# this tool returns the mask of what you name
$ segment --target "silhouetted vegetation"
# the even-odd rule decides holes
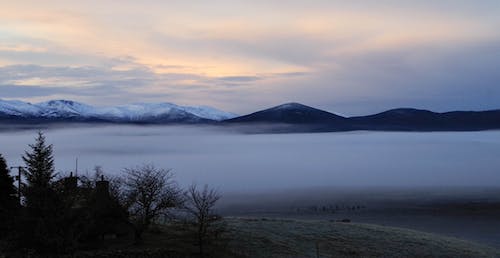
[[[0,153],[0,248],[6,248],[5,243],[9,242],[11,235],[2,233],[9,232],[13,230],[12,224],[16,215],[18,211],[18,199],[16,196],[16,189],[14,185],[14,179],[10,176],[8,167],[6,161]]]
[[[10,171],[4,158],[0,153],[0,211],[5,212],[10,210],[17,205],[16,190],[14,183],[14,179],[9,173]]]
[[[180,207],[182,202],[181,197],[181,191],[173,180],[173,175],[170,170],[160,169],[156,168],[152,165],[137,166],[139,167],[125,169],[126,175],[123,181],[124,189],[123,195],[125,198],[125,205],[130,214],[130,218],[134,225],[135,231],[135,239],[139,244],[142,239],[142,233],[150,227],[152,223],[157,221],[162,215],[167,216],[167,210],[171,208]]]
[[[214,206],[221,196],[215,189],[209,189],[206,184],[201,191],[198,189],[196,184],[192,184],[185,193],[186,201],[185,206],[187,210],[194,218],[194,223],[197,229],[197,234],[199,250],[200,255],[204,256],[205,252],[204,247],[210,239],[210,236],[217,235],[221,229],[215,228],[212,226],[221,218],[214,213]]]
[[[22,228],[19,243],[22,247],[28,248],[33,247],[40,253],[48,253],[57,250],[64,252],[65,249],[72,248],[74,243],[71,228],[73,225],[62,227],[60,226],[74,221],[69,211],[66,206],[71,205],[62,193],[60,193],[60,188],[53,179],[55,178],[54,166],[53,149],[52,145],[47,145],[43,134],[39,132],[34,144],[29,145],[30,150],[25,152],[23,159],[27,168],[24,176],[26,177],[26,184],[23,190],[25,201],[25,207],[22,218]]]
[[[19,179],[24,181],[20,188],[22,196],[18,196],[14,181],[4,158],[0,154],[0,258],[4,253],[14,257],[65,256],[78,254],[83,257],[95,256],[104,249],[127,250],[140,256],[141,252],[145,255],[151,252],[159,257],[196,256],[214,256],[204,251],[204,246],[211,243],[206,239],[214,239],[217,237],[208,237],[210,225],[216,217],[212,210],[220,195],[206,186],[202,191],[198,191],[194,185],[185,192],[178,187],[170,170],[144,165],[125,169],[122,177],[106,176],[101,167],[96,167],[93,175],[76,176],[71,173],[65,176],[56,175],[54,165],[53,146],[47,143],[44,135],[40,132],[22,157],[26,169]],[[172,228],[176,232],[159,247],[155,239],[155,248],[150,248],[151,234],[168,234]],[[144,246],[143,251],[130,251],[128,246]],[[191,225],[196,225],[198,231],[197,237],[192,237]],[[117,257],[127,257],[126,250]],[[199,252],[193,251],[199,247]],[[185,245],[192,246],[186,249]]]

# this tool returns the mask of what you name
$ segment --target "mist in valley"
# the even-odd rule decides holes
[[[347,218],[352,221],[410,228],[473,240],[500,247],[500,234],[493,229],[500,225],[500,172],[500,158],[500,131],[466,132],[355,132],[287,134],[250,134],[245,130],[213,126],[132,126],[128,125],[76,126],[43,127],[48,143],[53,144],[57,171],[63,175],[75,171],[75,162],[78,157],[78,174],[92,174],[95,166],[101,166],[106,174],[120,176],[125,168],[151,163],[157,167],[172,169],[180,186],[185,187],[193,183],[210,185],[224,194],[218,205],[219,212],[226,216],[246,216],[335,220]],[[38,129],[0,131],[1,150],[10,166],[22,165],[21,156],[34,139]]]
[[[437,186],[500,186],[500,158],[500,131],[415,133],[411,132],[357,132],[298,134],[246,134],[218,127],[158,126],[121,126],[65,127],[45,129],[48,142],[54,144],[57,170],[63,173],[75,170],[75,161],[78,157],[78,173],[91,173],[95,166],[101,166],[107,174],[119,175],[124,168],[147,163],[160,167],[172,169],[180,185],[187,185],[193,182],[212,185],[223,191],[240,192],[333,186],[342,187],[396,186],[402,187]],[[4,131],[0,133],[1,150],[11,166],[22,165],[21,156],[34,139],[37,129],[36,130]]]

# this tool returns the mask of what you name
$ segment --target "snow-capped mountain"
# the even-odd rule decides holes
[[[236,125],[246,128],[254,128],[254,132],[323,132],[365,130],[406,131],[467,131],[500,129],[500,110],[474,111],[457,111],[441,113],[409,108],[399,108],[372,115],[355,117],[346,117],[297,103],[288,103],[238,117],[234,114],[203,106],[181,106],[170,103],[140,103],[118,106],[98,107],[68,100],[53,100],[35,104],[14,100],[0,100],[0,123],[27,123],[64,122],[99,122],[161,124],[176,123],[184,124],[207,123],[222,121],[219,125],[224,126]],[[268,128],[262,125],[273,125]]]
[[[136,122],[157,123],[180,122],[190,122],[188,123],[200,122],[219,121],[235,117],[237,115],[204,106],[181,106],[170,103],[139,103],[126,105],[107,107],[97,107],[69,100],[54,100],[33,104],[15,100],[0,100],[0,117],[12,119],[59,121],[60,120],[86,121],[90,120],[116,122]]]

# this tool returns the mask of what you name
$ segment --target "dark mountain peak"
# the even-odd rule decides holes
[[[428,115],[437,114],[433,112],[432,111],[420,109],[410,108],[396,108],[398,109],[393,109],[377,114],[378,115],[383,115],[381,114],[388,115],[408,116],[419,115]]]
[[[500,126],[500,112],[490,111],[471,112],[469,111],[458,111],[442,113],[438,113],[427,110],[408,108],[399,108],[372,115],[359,117],[353,117],[349,119],[357,129],[366,130],[410,131],[460,131],[475,130],[498,129]]]
[[[284,109],[315,109],[309,106],[304,105],[300,103],[294,102],[289,102],[291,103],[286,103],[270,108],[271,109],[279,109],[283,110]]]
[[[372,115],[357,117],[351,117],[350,121],[354,123],[359,128],[380,129],[384,130],[385,129],[389,130],[393,128],[397,130],[408,130],[424,128],[428,128],[436,126],[439,119],[439,113],[435,113],[427,110],[416,109],[412,108],[399,108],[393,109]]]
[[[344,122],[345,118],[323,110],[318,109],[298,103],[290,102],[292,103],[287,103],[263,110],[247,115],[227,120],[227,122],[242,123],[256,122],[259,123],[274,123],[297,124],[327,124]]]

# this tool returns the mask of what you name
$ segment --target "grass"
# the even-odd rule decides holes
[[[228,244],[229,249],[241,257],[383,257],[500,257],[500,251],[496,249],[466,241],[410,230],[365,224],[345,223],[325,221],[314,221],[271,219],[254,219],[228,218],[226,221],[231,241]]]
[[[219,236],[217,241],[213,241],[208,249],[210,254],[205,257],[343,257],[500,257],[500,251],[494,248],[477,244],[472,242],[411,230],[366,224],[346,223],[329,221],[273,219],[261,218],[225,218],[223,222],[225,229],[224,233]],[[103,241],[100,248],[81,252],[66,257],[199,257],[195,231],[188,224],[175,223],[159,226],[144,234],[144,244],[135,246],[130,239],[116,239]]]

